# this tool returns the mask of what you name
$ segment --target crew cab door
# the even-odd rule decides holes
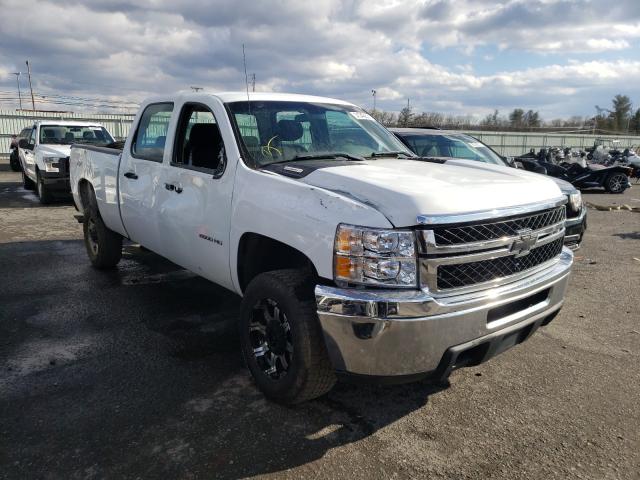
[[[234,178],[232,169],[228,169],[225,145],[234,142],[230,127],[227,118],[222,104],[211,98],[211,103],[186,102],[181,105],[176,127],[173,154],[166,169],[164,181],[159,193],[160,233],[163,243],[163,250],[169,259],[210,280],[233,289],[229,267],[229,241],[231,206]],[[221,132],[226,132],[227,138],[223,138]]]
[[[146,106],[141,116],[128,148],[123,150],[118,180],[122,222],[130,238],[155,252],[162,254],[162,245],[158,224],[159,215],[158,206],[158,194],[163,185],[162,180],[164,172],[163,164],[167,135],[170,131],[170,124],[174,107],[172,103],[154,103]]]

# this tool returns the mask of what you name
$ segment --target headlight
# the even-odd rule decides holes
[[[48,172],[59,172],[59,164],[60,158],[58,157],[43,157],[43,161],[45,165],[45,171]]]
[[[582,207],[582,203],[581,192],[577,192],[569,195],[569,203],[574,212],[578,212],[580,211]]]
[[[415,236],[412,231],[385,230],[340,224],[337,229],[334,247],[334,280],[359,284],[388,286],[417,287]]]

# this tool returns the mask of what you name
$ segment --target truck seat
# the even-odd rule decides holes
[[[220,162],[220,155],[222,154],[224,146],[218,126],[215,124],[195,124],[191,129],[189,141],[189,162],[192,166],[215,170]]]

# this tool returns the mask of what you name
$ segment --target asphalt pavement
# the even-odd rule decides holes
[[[365,479],[390,478],[519,479],[640,479],[640,213],[589,211],[589,229],[582,249],[578,252],[565,306],[553,323],[539,330],[530,340],[480,366],[453,372],[449,385],[435,386],[422,382],[399,386],[379,387],[339,384],[328,396],[292,408],[267,401],[255,387],[241,361],[234,325],[240,298],[134,245],[128,245],[118,269],[104,273],[91,268],[83,248],[81,227],[72,216],[76,212],[68,198],[46,207],[20,186],[19,177],[0,160],[0,479],[174,478],[179,479],[240,478],[332,478]],[[640,205],[640,185],[621,195],[586,193],[585,198],[594,203]]]

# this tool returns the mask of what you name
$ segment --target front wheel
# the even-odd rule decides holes
[[[613,193],[623,193],[625,187],[628,182],[626,174],[621,173],[612,173],[607,179],[605,183],[605,187],[608,192]]]
[[[39,172],[37,174],[36,187],[38,196],[41,204],[47,204],[52,203],[53,197],[49,189],[45,184]]]
[[[22,171],[22,176],[23,188],[26,190],[33,190],[35,187],[34,182],[28,177],[24,171]]]
[[[239,326],[241,345],[245,359],[258,387],[269,397],[279,402],[290,404],[298,403],[321,396],[330,390],[335,382],[335,374],[328,358],[322,332],[316,312],[313,277],[304,270],[278,270],[260,274],[252,280],[246,290],[242,301]]]

